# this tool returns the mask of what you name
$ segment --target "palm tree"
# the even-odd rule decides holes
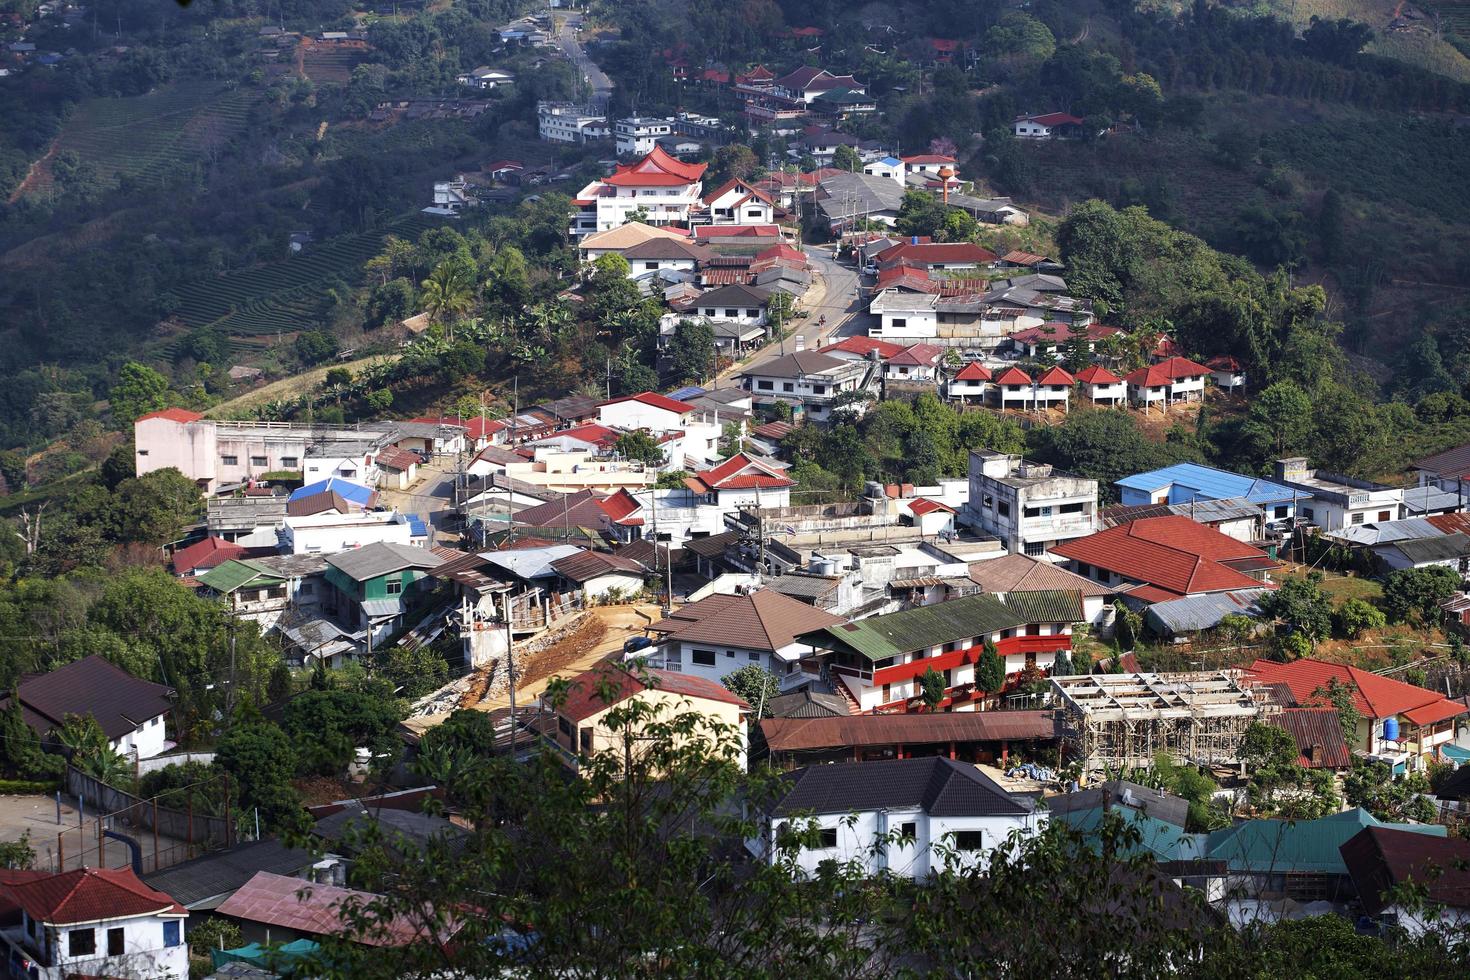
[[[422,283],[421,306],[435,322],[447,323],[449,340],[453,341],[451,318],[462,316],[472,308],[474,297],[474,278],[469,268],[461,261],[448,259],[438,265]]]

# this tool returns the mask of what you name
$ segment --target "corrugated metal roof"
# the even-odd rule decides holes
[[[442,559],[425,548],[388,542],[375,542],[359,548],[328,557],[326,562],[349,577],[359,582],[408,568],[430,569],[442,563]]]
[[[1166,634],[1190,633],[1215,628],[1226,615],[1243,615],[1256,618],[1262,614],[1256,601],[1267,589],[1247,589],[1233,592],[1204,594],[1155,603],[1146,610],[1146,620],[1155,631]]]
[[[1437,537],[1399,540],[1381,547],[1395,549],[1415,565],[1437,562],[1451,561],[1470,555],[1470,537],[1458,532]]]
[[[1325,536],[1352,544],[1368,546],[1418,538],[1435,538],[1443,535],[1447,532],[1422,516],[1400,520],[1350,525],[1334,531],[1326,532]]]
[[[1337,769],[1348,768],[1352,763],[1351,753],[1343,736],[1340,717],[1335,708],[1286,708],[1279,716],[1279,725],[1293,736],[1300,754],[1298,762],[1304,767]]]
[[[774,815],[799,814],[842,814],[883,809],[919,807],[932,816],[1024,815],[1032,811],[1035,804],[1027,797],[1010,794],[974,766],[939,757],[810,766],[788,774],[788,790],[768,811]]]
[[[761,722],[762,733],[772,751],[797,751],[894,744],[915,745],[946,744],[950,742],[1049,740],[1057,737],[1056,723],[1050,711],[1030,710],[912,714],[865,715],[821,718],[771,718]]]
[[[1225,861],[1230,871],[1275,874],[1298,873],[1347,874],[1346,869],[1339,847],[1366,827],[1385,827],[1440,837],[1447,837],[1447,828],[1438,825],[1388,824],[1379,821],[1361,807],[1310,821],[1252,820],[1208,834],[1206,857]]]
[[[1010,607],[993,596],[976,595],[849,623],[836,624],[804,635],[799,639],[824,648],[845,648],[875,661],[959,639],[980,636],[1029,622],[1019,609]]]
[[[248,584],[267,585],[282,584],[286,580],[272,571],[254,565],[245,560],[231,559],[199,575],[196,580],[222,594],[229,594]]]
[[[1194,463],[1179,463],[1170,466],[1126,477],[1115,482],[1116,486],[1145,491],[1156,491],[1172,485],[1177,489],[1189,491],[1202,498],[1243,498],[1258,503],[1297,499],[1308,499],[1310,495],[1273,482]]]

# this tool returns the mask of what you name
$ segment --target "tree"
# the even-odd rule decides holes
[[[1365,600],[1355,597],[1345,601],[1334,613],[1334,623],[1336,632],[1347,639],[1357,639],[1365,632],[1382,629],[1386,624],[1386,618],[1383,612]]]
[[[122,539],[159,545],[180,540],[188,528],[197,524],[204,515],[205,503],[197,485],[174,467],[153,471],[135,479],[125,479],[116,489],[116,518]]]
[[[1348,64],[1374,39],[1374,33],[1368,25],[1345,18],[1323,19],[1313,16],[1303,33],[1300,42],[1302,50],[1310,57],[1339,64]]]
[[[1311,401],[1303,391],[1291,382],[1279,382],[1267,388],[1253,399],[1245,424],[1246,431],[1259,437],[1278,458],[1302,447],[1311,428]]]
[[[668,374],[670,382],[677,385],[695,384],[701,382],[712,373],[712,363],[715,356],[715,338],[712,326],[704,321],[679,320],[669,344],[668,353]]]
[[[1051,676],[1071,676],[1074,672],[1074,667],[1073,660],[1068,651],[1063,650],[1058,652],[1055,656],[1051,672]]]
[[[61,756],[49,754],[42,749],[40,738],[25,720],[19,697],[12,691],[8,706],[0,711],[0,773],[9,778],[32,780],[50,779],[60,775],[65,766]]]
[[[305,365],[315,365],[334,356],[337,350],[336,340],[331,334],[320,330],[304,331],[298,334],[293,346],[298,359]]]
[[[1087,326],[1077,319],[1068,327],[1068,336],[1062,347],[1063,356],[1062,364],[1070,372],[1074,374],[1081,371],[1092,363],[1092,355]]]
[[[1431,792],[1428,780],[1422,773],[1415,772],[1395,777],[1388,763],[1354,757],[1352,769],[1343,777],[1343,794],[1349,806],[1364,807],[1377,819],[1389,822],[1415,822],[1432,823],[1438,815],[1433,802],[1428,798]]]
[[[29,829],[14,841],[0,843],[0,867],[15,870],[27,870],[32,868],[37,854],[30,842]]]
[[[68,713],[56,734],[57,740],[65,749],[73,766],[87,775],[111,786],[121,786],[130,779],[131,763],[117,752],[95,718],[90,714],[83,716]]]
[[[651,466],[661,466],[666,462],[663,448],[655,438],[643,429],[625,432],[618,436],[614,444],[614,451],[626,459],[640,461]]]
[[[145,365],[135,361],[128,361],[120,368],[117,380],[110,389],[109,401],[114,419],[126,426],[142,415],[168,407],[168,382],[160,373]]]
[[[298,747],[296,765],[298,773],[338,776],[343,773],[359,748],[368,748],[378,767],[392,766],[402,748],[394,734],[403,715],[402,707],[391,696],[391,690],[379,685],[366,685],[360,688],[334,687],[324,690],[308,690],[287,703],[282,713],[281,727]]]
[[[758,664],[751,663],[746,665],[722,678],[721,683],[729,690],[744,699],[753,709],[752,722],[771,717],[770,703],[780,694],[780,681],[776,675]]]
[[[749,147],[741,143],[730,143],[715,150],[705,177],[705,186],[709,188],[719,187],[731,179],[751,180],[760,169],[760,161]]]
[[[207,959],[213,950],[234,949],[244,945],[245,940],[238,924],[224,919],[210,918],[187,931],[187,941],[191,955]]]
[[[1426,628],[1438,623],[1441,618],[1440,605],[1462,587],[1457,571],[1444,566],[1429,567],[1400,569],[1389,573],[1384,580],[1382,602],[1383,611],[1389,620],[1395,622],[1412,622]]]
[[[988,694],[997,694],[1004,688],[1006,677],[1005,664],[992,643],[987,642],[975,667],[975,683],[978,688]]]
[[[258,809],[264,827],[274,831],[302,829],[307,821],[300,799],[290,782],[296,767],[296,757],[291,738],[277,725],[256,718],[232,726],[217,743],[214,766],[230,776],[232,790],[242,809]]]
[[[1353,687],[1334,678],[1330,678],[1327,685],[1314,690],[1311,697],[1312,706],[1331,707],[1338,713],[1340,726],[1346,743],[1351,749],[1359,745],[1361,741],[1358,730],[1363,717],[1356,706]]]
[[[1130,474],[1147,471],[1177,460],[1170,450],[1146,439],[1131,415],[1120,409],[1071,413],[1062,424],[1051,429],[1050,457],[1070,471],[1098,481],[1106,495],[1116,493],[1113,486],[1116,481]]]
[[[458,258],[449,258],[440,263],[421,284],[421,306],[435,322],[446,323],[464,315],[473,307],[475,286],[474,281],[474,271],[468,262]]]
[[[1253,722],[1247,729],[1238,754],[1251,779],[1246,790],[1252,805],[1258,810],[1292,819],[1315,819],[1336,811],[1339,804],[1331,773],[1324,770],[1309,770],[1299,764],[1300,751],[1292,734],[1279,727]]]
[[[851,146],[844,144],[839,144],[834,151],[832,165],[834,169],[857,174],[862,168],[862,162],[856,150]]]
[[[931,712],[937,711],[945,696],[946,686],[944,675],[932,667],[927,669],[919,678],[920,696],[927,709]]]
[[[422,646],[412,650],[400,645],[391,648],[379,658],[379,675],[395,687],[402,697],[412,700],[424,697],[446,684],[449,679],[449,667],[441,651],[430,646]]]
[[[1332,623],[1332,600],[1320,587],[1321,573],[1312,573],[1305,577],[1291,576],[1285,578],[1276,590],[1261,595],[1258,604],[1266,615],[1282,622],[1293,632],[1302,633],[1313,645],[1329,636]]]

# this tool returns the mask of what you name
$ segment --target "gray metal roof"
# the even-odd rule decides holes
[[[819,197],[827,195],[818,202],[818,207],[829,220],[834,220],[874,212],[891,211],[896,212],[901,208],[905,187],[890,178],[856,173],[833,174],[819,183]]]
[[[1350,544],[1369,546],[1387,544],[1403,540],[1436,538],[1444,535],[1445,531],[1422,517],[1399,520],[1353,525],[1325,533],[1326,537],[1338,539]]]
[[[1157,632],[1172,634],[1190,633],[1215,628],[1226,615],[1243,615],[1257,619],[1262,613],[1256,601],[1267,589],[1246,589],[1232,592],[1203,594],[1153,604],[1146,609],[1146,621]]]
[[[554,545],[548,547],[519,549],[482,553],[481,557],[486,561],[508,572],[518,578],[527,579],[553,577],[558,574],[551,564],[556,560],[580,553],[583,549],[570,545]]]
[[[363,581],[408,568],[430,569],[442,563],[443,559],[424,548],[394,543],[376,542],[360,548],[327,557],[326,562],[356,581]]]
[[[234,845],[141,877],[151,887],[162,891],[190,909],[211,909],[261,871],[290,875],[311,866],[315,860],[310,850],[291,848],[273,838]]]
[[[1433,538],[1405,539],[1393,542],[1382,547],[1395,549],[1415,565],[1428,563],[1450,561],[1470,556],[1470,538],[1459,531]]]
[[[1410,515],[1432,514],[1462,510],[1462,502],[1457,492],[1445,490],[1435,485],[1409,488],[1404,491],[1405,512]]]

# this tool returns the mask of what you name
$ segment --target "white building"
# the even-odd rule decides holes
[[[288,516],[279,532],[282,551],[289,554],[333,554],[378,542],[407,545],[424,543],[424,535],[418,532],[407,515],[389,511],[359,511],[348,513],[322,513],[305,516]],[[424,530],[420,524],[417,530]]]
[[[652,392],[645,392],[634,395],[622,396],[603,403],[598,407],[598,424],[623,431],[642,430],[663,440],[668,449],[666,454],[671,464],[677,467],[702,466],[720,458],[719,444],[725,424],[736,419],[740,413],[734,410],[727,416]]]
[[[657,147],[659,138],[670,136],[673,132],[674,120],[667,118],[635,117],[626,117],[615,121],[613,128],[616,152],[620,156],[642,156],[650,153]]]
[[[700,295],[696,302],[696,314],[713,321],[723,321],[751,325],[765,325],[771,295],[767,290],[738,284],[731,284],[710,290]]]
[[[1335,531],[1349,526],[1398,520],[1404,518],[1403,489],[1392,487],[1331,472],[1311,469],[1305,457],[1292,457],[1275,461],[1275,481],[1308,494],[1312,499],[1299,504],[1300,516],[1327,531]]]
[[[588,107],[571,103],[558,103],[540,102],[538,106],[538,135],[544,141],[580,144],[595,140],[607,138],[610,134],[606,116],[591,111]]]
[[[63,980],[70,977],[120,977],[187,978],[191,969],[183,931],[190,912],[168,895],[148,887],[129,869],[84,868],[65,872],[9,872],[0,892],[7,904],[18,910],[18,917],[0,931],[8,948],[9,976],[41,980]]]
[[[0,710],[10,707],[11,697],[18,697],[26,723],[44,740],[63,727],[70,715],[94,717],[113,750],[124,757],[152,758],[173,745],[167,740],[165,719],[172,709],[174,689],[135,677],[94,653],[48,672],[24,678],[17,683],[14,694],[0,699]]]
[[[784,791],[758,815],[763,835],[746,841],[747,848],[759,859],[773,864],[791,859],[799,872],[814,876],[823,862],[856,863],[868,876],[886,872],[905,878],[923,879],[944,868],[949,860],[958,871],[984,867],[990,853],[1015,832],[1029,837],[1041,832],[1047,817],[1029,797],[1010,794],[972,765],[938,757],[809,766],[789,773]]]
[[[1095,405],[1114,407],[1123,407],[1127,400],[1127,384],[1124,380],[1100,365],[1095,364],[1087,367],[1077,374],[1076,379],[1082,386],[1082,394]]]
[[[940,297],[933,293],[919,293],[890,288],[880,291],[870,303],[869,312],[879,319],[869,332],[870,337],[891,340],[919,340],[932,339],[938,336],[938,316],[937,307]]]
[[[1013,126],[1013,132],[1016,137],[1035,139],[1051,139],[1067,134],[1079,133],[1083,123],[1082,119],[1063,112],[1055,112],[1038,115],[1025,115],[1016,117]]]
[[[970,496],[961,520],[1002,540],[1009,552],[1042,558],[1053,544],[1093,534],[1098,528],[1097,516],[1098,482],[1054,471],[1052,467],[991,450],[971,451],[969,462]]]
[[[618,166],[613,174],[588,184],[573,199],[575,210],[570,233],[577,238],[618,227],[641,212],[645,223],[655,226],[689,223],[691,211],[701,207],[702,177],[708,165],[683,163],[656,146],[648,155],[633,163]]]
[[[901,186],[904,182],[906,170],[904,161],[896,157],[887,156],[878,160],[866,163],[863,168],[863,173],[872,176],[886,177],[898,182]]]
[[[812,350],[787,355],[755,365],[741,375],[743,385],[752,393],[753,402],[756,407],[782,402],[791,406],[794,414],[816,420],[828,419],[838,397],[865,391],[874,381],[877,371],[876,363],[849,362]],[[864,406],[860,400],[852,403],[853,410],[862,411]]]
[[[716,190],[704,196],[705,216],[712,225],[742,225],[769,224],[775,221],[775,203],[767,194],[746,181],[736,178],[732,178]]]

